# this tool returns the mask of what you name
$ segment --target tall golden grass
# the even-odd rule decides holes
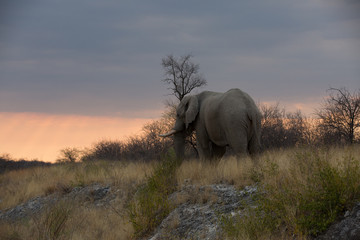
[[[0,239],[45,239],[52,234],[58,236],[53,239],[131,239],[134,235],[134,228],[130,223],[130,219],[127,213],[126,204],[132,197],[138,186],[144,183],[153,172],[154,163],[127,162],[127,163],[103,161],[94,162],[58,165],[53,166],[13,171],[0,175],[0,210],[4,210],[15,206],[37,196],[43,196],[60,191],[65,188],[72,188],[78,186],[84,186],[94,183],[110,185],[113,191],[121,192],[109,206],[99,208],[68,201],[48,209],[40,216],[23,220],[15,223],[0,222]],[[346,164],[347,159],[360,163],[360,149],[358,145],[347,147],[337,147],[319,150],[308,148],[299,148],[264,152],[255,162],[249,158],[238,159],[230,157],[221,160],[217,163],[202,162],[195,159],[183,161],[176,171],[175,175],[177,188],[180,189],[184,184],[205,185],[223,183],[232,184],[240,189],[245,186],[259,183],[279,189],[285,185],[292,188],[298,188],[295,192],[303,192],[301,186],[306,184],[313,170],[305,168],[314,160],[310,157],[306,157],[309,152],[315,151],[332,166],[336,168],[343,168]],[[286,206],[289,226],[297,226],[290,223],[296,220],[296,209]],[[242,236],[237,239],[253,239],[244,229],[245,233],[223,236],[230,238],[234,236]],[[296,234],[301,233],[301,229],[291,229]],[[273,235],[264,233],[262,239]],[[360,187],[360,178],[358,182]]]
[[[190,183],[196,185],[204,185],[224,183],[235,185],[240,188],[248,185],[253,183],[251,179],[251,172],[255,165],[253,160],[249,157],[241,159],[237,159],[234,157],[229,157],[222,159],[217,163],[205,162],[199,161],[195,159],[191,160],[187,160],[183,162],[177,171],[177,181],[180,186],[185,183],[188,184]]]
[[[93,183],[98,183],[107,184],[124,187],[124,186],[138,184],[144,181],[146,175],[150,175],[152,170],[152,163],[131,162],[127,163],[101,161],[96,162],[60,164],[49,167],[38,167],[34,168],[8,172],[4,174],[0,175],[0,209],[8,209],[37,196],[44,196],[65,187],[72,188],[78,186],[84,186]]]
[[[129,239],[133,232],[131,226],[124,210],[124,205],[127,197],[140,184],[144,182],[147,175],[151,175],[153,163],[139,163],[141,162],[127,163],[99,161],[97,162],[77,163],[56,165],[49,167],[40,167],[10,172],[0,175],[0,209],[5,210],[27,201],[32,198],[39,196],[43,196],[75,187],[89,185],[93,183],[98,183],[111,186],[114,191],[121,191],[121,193],[110,206],[105,209],[101,208],[79,206],[79,203],[69,201],[62,203],[63,207],[59,210],[56,206],[47,210],[40,216],[35,216],[32,218],[23,220],[26,224],[21,221],[15,224],[5,223],[0,223],[0,239],[47,239],[51,236],[49,232],[53,231],[54,225],[64,229],[62,234],[57,239],[75,239]],[[59,214],[63,214],[66,221],[60,223]],[[50,217],[54,215],[58,216],[53,219]]]
[[[257,183],[262,192],[258,197],[256,202],[257,208],[245,208],[245,217],[239,217],[223,216],[223,226],[226,230],[226,237],[233,239],[293,239],[294,235],[298,239],[310,239],[324,232],[330,224],[347,210],[351,210],[354,203],[360,201],[360,149],[358,145],[354,145],[342,148],[338,147],[319,149],[309,147],[265,152],[261,157],[260,164],[254,168],[250,178]]]

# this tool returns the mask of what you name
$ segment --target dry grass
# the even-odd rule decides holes
[[[77,226],[72,235],[72,239],[76,240],[97,239],[108,239],[112,240],[119,239],[130,239],[133,233],[133,229],[126,216],[118,215],[118,213],[112,210],[104,211],[104,209],[95,209],[81,208],[77,210],[74,216],[75,219],[71,225],[73,226]]]
[[[113,190],[123,192],[122,197],[118,196],[110,206],[98,208],[90,206],[83,206],[70,201],[63,203],[64,208],[60,208],[61,218],[50,221],[55,221],[55,226],[59,226],[59,236],[55,239],[129,239],[133,237],[134,231],[133,227],[129,222],[129,217],[126,212],[125,202],[129,200],[129,195],[133,193],[137,185],[144,183],[152,173],[154,164],[146,163],[92,162],[93,163],[68,164],[14,171],[0,175],[0,209],[3,210],[17,205],[37,196],[42,196],[56,192],[66,192],[77,186],[85,186],[96,182],[111,185]],[[296,192],[302,192],[301,185],[307,183],[307,170],[310,175],[312,170],[306,167],[311,165],[312,158],[306,155],[312,149],[307,148],[264,152],[256,163],[249,158],[238,159],[231,157],[222,160],[218,163],[201,162],[195,159],[185,161],[177,168],[175,176],[179,188],[187,184],[199,186],[222,183],[234,184],[238,188],[260,182],[279,189],[283,186],[290,186]],[[47,222],[59,208],[51,208],[38,217],[29,219],[12,224],[0,223],[0,239],[46,239],[45,235],[50,231]],[[327,159],[331,166],[338,167],[344,167],[350,155],[360,163],[360,147],[356,146],[341,148],[332,148],[318,151],[322,159]],[[198,191],[195,186],[194,194],[179,197],[175,200],[179,203],[186,201],[203,202],[216,201],[210,190]],[[294,208],[288,207],[287,212],[289,221],[294,221],[296,212]],[[176,220],[173,224],[175,228],[177,224]]]
[[[247,217],[238,218],[224,217],[223,222],[229,239],[292,239],[294,235],[299,239],[309,239],[309,236],[316,236],[326,229],[329,225],[333,221],[346,210],[351,209],[354,203],[360,200],[360,149],[358,145],[347,147],[335,147],[326,149],[304,148],[299,148],[280,151],[266,152],[261,156],[259,163],[253,170],[252,179],[258,181],[266,195],[260,195],[257,203],[259,207],[248,209]]]
[[[353,146],[326,148],[322,149],[300,148],[265,152],[261,158],[261,164],[257,167],[256,171],[261,174],[262,179],[262,183],[266,183],[268,185],[282,185],[286,184],[300,187],[307,183],[309,177],[313,172],[313,167],[316,157],[325,161],[332,167],[342,170],[347,166],[347,162],[351,159],[360,163],[360,148],[357,144]]]
[[[10,172],[0,175],[0,211],[17,205],[34,197],[46,195],[60,190],[65,191],[74,187],[88,185],[95,182],[99,183],[108,184],[115,186],[132,186],[140,183],[144,181],[146,175],[150,175],[152,170],[152,163],[130,163],[108,162],[95,162],[76,164],[67,164],[48,167],[40,167]]]
[[[56,192],[62,192],[71,191],[72,187],[85,186],[94,183],[100,183],[112,186],[113,191],[117,191],[121,192],[111,204],[105,208],[98,208],[94,206],[83,206],[69,200],[61,203],[62,207],[55,206],[45,211],[41,216],[37,216],[15,223],[4,223],[0,224],[0,239],[130,239],[133,233],[133,230],[125,210],[125,205],[128,200],[130,194],[135,190],[137,186],[145,181],[147,175],[151,175],[153,163],[132,163],[104,162],[96,162],[76,164],[68,164],[22,170],[9,172],[0,176],[0,205],[2,210],[15,206],[37,196],[42,196]]]
[[[196,159],[184,161],[180,167],[177,171],[177,181],[180,185],[190,183],[196,185],[206,185],[224,183],[232,184],[240,188],[244,186],[248,185],[252,183],[251,177],[252,173],[252,169],[257,165],[249,158],[236,159],[235,157],[230,157],[223,159],[217,163],[205,162],[199,161]]]
[[[63,206],[54,206],[47,210],[40,216],[34,216],[33,218],[15,223],[6,223],[0,224],[0,239],[25,239],[29,240],[50,239],[64,239],[80,240],[95,239],[124,240],[131,239],[133,234],[133,230],[126,215],[119,215],[118,210],[98,208],[89,208],[82,206],[70,201],[61,203]]]

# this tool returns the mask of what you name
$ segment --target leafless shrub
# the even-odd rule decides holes
[[[330,92],[329,97],[325,99],[323,104],[321,108],[316,111],[316,115],[318,116],[321,121],[319,127],[321,131],[325,143],[330,142],[334,140],[338,142],[342,140],[347,143],[351,144],[355,142],[357,137],[358,132],[357,132],[360,127],[360,89],[352,93],[345,88],[330,88],[328,91]]]
[[[82,161],[97,160],[121,160],[123,147],[123,143],[120,141],[106,140],[102,140],[94,145],[94,147],[87,153],[82,157]]]
[[[76,148],[68,147],[69,148],[65,148],[61,150],[60,151],[60,157],[55,161],[58,163],[75,162],[79,160],[81,152],[80,150]]]
[[[285,129],[283,120],[285,115],[285,109],[280,109],[279,103],[271,106],[265,105],[260,105],[260,110],[263,116],[262,120],[262,124],[261,141],[262,145],[265,149],[272,148],[280,148],[284,143]]]
[[[260,105],[260,110],[263,116],[262,123],[262,132],[261,139],[263,148],[265,149],[290,147],[307,144],[311,143],[313,136],[311,129],[311,121],[302,114],[300,110],[298,110],[295,112],[286,112],[284,108],[280,108],[279,102],[278,104],[272,105]]]
[[[158,136],[165,129],[170,127],[167,126],[167,122],[164,118],[162,119],[153,121],[143,126],[143,134],[136,136],[132,136],[125,140],[121,141],[103,140],[95,144],[93,148],[83,155],[82,161],[101,160],[122,161],[128,161],[141,160],[145,161],[152,160],[156,160],[160,159],[162,155],[166,153],[171,146],[172,142],[168,139],[162,138]]]

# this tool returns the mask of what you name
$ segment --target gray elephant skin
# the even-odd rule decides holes
[[[248,154],[252,155],[258,153],[260,149],[261,114],[252,98],[246,93],[238,89],[232,89],[224,93],[205,91],[199,94],[184,97],[178,106],[176,111],[177,115],[175,125],[171,131],[165,134],[161,134],[162,137],[168,137],[174,135],[174,145],[177,158],[184,159],[185,137],[194,130],[196,131],[197,147],[200,159],[219,159],[225,154],[227,145],[231,147],[237,156],[242,156]]]

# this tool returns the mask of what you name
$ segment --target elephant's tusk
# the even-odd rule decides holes
[[[173,128],[170,132],[163,134],[159,134],[160,137],[168,137],[176,133],[177,131],[174,129]]]

